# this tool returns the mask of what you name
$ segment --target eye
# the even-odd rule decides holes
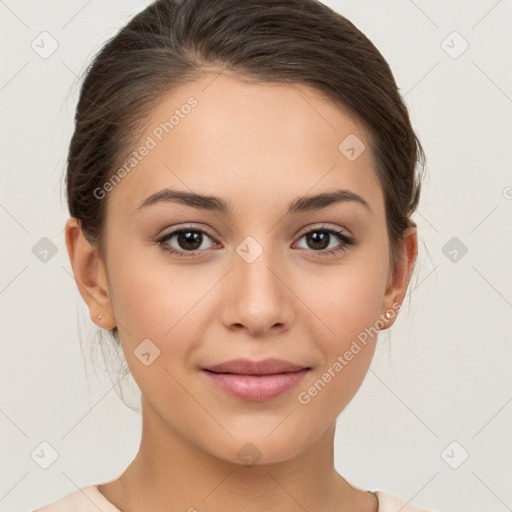
[[[200,252],[207,252],[213,245],[205,247],[204,243],[206,239],[214,240],[205,230],[197,228],[185,226],[174,230],[162,236],[157,242],[164,252],[179,256],[190,257],[196,257],[201,256]],[[354,239],[343,232],[327,226],[321,226],[312,229],[303,234],[300,239],[305,238],[311,252],[314,257],[326,256],[336,254],[347,250],[348,246],[356,244]],[[333,246],[332,243],[337,241],[338,243]]]
[[[157,240],[163,251],[169,253],[179,256],[198,256],[194,252],[201,249],[203,250],[211,247],[204,247],[203,243],[205,240],[204,234],[209,240],[213,239],[203,230],[196,228],[181,227],[166,234]],[[173,246],[171,242],[174,238],[178,247]]]
[[[319,254],[312,254],[316,257],[335,254],[347,250],[348,246],[352,245],[355,243],[352,237],[350,237],[342,231],[326,226],[321,226],[312,229],[303,234],[301,238],[306,238],[306,243],[312,247],[313,252]],[[330,242],[335,242],[338,241],[337,245],[332,246]]]

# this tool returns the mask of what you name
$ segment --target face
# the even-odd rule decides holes
[[[206,76],[169,94],[149,115],[145,133],[132,149],[138,153],[119,175],[123,179],[107,190],[106,252],[105,271],[108,306],[117,325],[126,360],[142,394],[144,414],[196,446],[222,459],[239,463],[246,452],[264,463],[283,461],[301,453],[322,437],[356,393],[369,367],[385,311],[393,306],[388,290],[391,274],[383,192],[377,178],[369,138],[361,126],[307,85],[247,84],[224,74]],[[215,374],[204,369],[238,358],[259,362],[271,358],[286,361],[306,370],[278,375],[244,377]],[[209,197],[201,200],[172,199],[172,191]],[[298,200],[345,190],[334,200]],[[350,136],[355,152],[339,144]],[[168,188],[167,195],[152,196]]]

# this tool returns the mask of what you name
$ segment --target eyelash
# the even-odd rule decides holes
[[[319,226],[303,233],[299,239],[313,232],[327,232],[335,237],[344,244],[334,249],[314,251],[315,250],[309,250],[313,253],[313,257],[324,257],[327,255],[334,255],[346,251],[348,247],[355,244],[354,238],[348,236],[342,232],[327,226]],[[175,235],[184,232],[199,232],[205,234],[212,239],[214,238],[205,231],[191,226],[186,228],[186,226],[167,233],[157,240],[158,244],[164,252],[181,257],[187,257],[191,258],[203,256],[195,251],[203,252],[202,250],[190,251],[176,250],[164,245],[164,242],[168,241]]]

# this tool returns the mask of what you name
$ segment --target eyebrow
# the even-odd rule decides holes
[[[155,204],[165,202],[173,202],[204,210],[216,212],[229,215],[233,215],[233,209],[231,204],[221,198],[189,192],[173,190],[166,188],[148,196],[135,210],[140,210]],[[370,212],[374,212],[365,199],[359,195],[349,190],[343,189],[338,189],[333,191],[323,193],[316,195],[304,196],[298,197],[290,203],[287,210],[287,214],[298,213],[319,210],[335,204],[352,202],[363,206]]]

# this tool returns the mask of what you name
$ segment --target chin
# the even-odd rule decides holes
[[[231,463],[243,466],[249,467],[280,463],[290,460],[298,456],[307,449],[306,443],[298,439],[296,435],[288,431],[283,431],[281,435],[278,435],[274,432],[267,438],[267,432],[258,431],[253,436],[249,433],[243,436],[231,438],[224,443],[217,443],[214,450],[211,446],[208,451],[216,457]]]

